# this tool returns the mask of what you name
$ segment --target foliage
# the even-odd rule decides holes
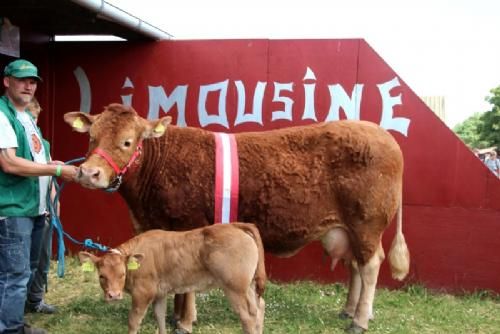
[[[481,113],[475,113],[475,114],[466,119],[465,121],[455,126],[453,130],[461,139],[465,144],[472,148],[482,148],[489,147],[489,143],[481,140],[480,131],[479,129],[482,124]]]
[[[456,296],[435,293],[419,285],[412,285],[400,290],[378,289],[374,307],[375,319],[370,322],[369,334],[383,333],[498,333],[500,326],[500,297],[483,291]],[[118,303],[105,304],[95,273],[82,273],[76,259],[68,258],[65,278],[55,278],[53,266],[49,280],[49,291],[46,296],[48,302],[59,305],[59,313],[52,315],[29,314],[26,319],[35,326],[44,328],[51,334],[79,333],[84,334],[113,334],[126,332],[128,312],[130,305],[129,297]],[[265,333],[278,334],[318,333],[327,334],[344,333],[344,329],[349,325],[349,320],[342,320],[337,316],[345,301],[347,290],[343,284],[332,284],[324,285],[308,282],[281,284],[270,282],[266,288],[265,297],[266,302]],[[197,295],[198,313],[198,321],[194,328],[194,333],[223,334],[242,333],[239,322],[220,290],[215,290]],[[154,333],[157,327],[150,308],[142,324],[140,333]],[[168,309],[173,310],[171,296],[168,300]]]
[[[492,104],[492,109],[483,113],[477,113],[467,119],[463,122],[454,127],[454,131],[469,147],[482,148],[494,146],[500,147],[500,85],[489,92],[492,94],[485,99]]]

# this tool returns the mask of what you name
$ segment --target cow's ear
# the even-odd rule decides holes
[[[150,138],[157,138],[162,136],[165,132],[168,125],[171,124],[172,119],[170,116],[166,116],[157,120],[147,121],[146,129],[145,130],[143,134],[143,139]]]
[[[88,132],[93,122],[97,119],[98,115],[94,116],[87,113],[76,111],[78,112],[69,112],[64,114],[64,118],[65,122],[69,124],[75,131],[82,133]]]
[[[144,258],[144,254],[140,253],[136,253],[136,254],[131,255],[128,257],[127,264],[127,269],[130,270],[137,270],[140,266],[140,265]]]

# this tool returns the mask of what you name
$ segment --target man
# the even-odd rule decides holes
[[[52,244],[52,229],[50,225],[49,217],[47,212],[44,226],[42,231],[40,256],[39,257],[38,266],[34,272],[32,269],[31,283],[28,288],[27,298],[25,308],[25,312],[31,312],[49,314],[55,313],[58,309],[54,306],[46,303],[44,300],[45,291],[47,287],[48,275]],[[26,109],[32,116],[36,125],[42,108],[35,96]],[[56,190],[54,186],[50,186],[51,195],[49,196],[52,202],[56,195]],[[44,139],[45,147],[50,147],[48,141],[46,144]],[[58,204],[57,209],[57,215],[59,215],[59,210],[60,206]],[[37,250],[36,245],[32,244],[32,249],[34,245]]]
[[[48,148],[44,146],[44,141],[30,114],[25,110],[35,94],[38,84],[41,80],[36,67],[28,61],[20,59],[10,63],[5,67],[3,82],[6,94],[0,98],[0,297],[0,333],[45,334],[45,330],[32,328],[24,323],[24,308],[31,271],[36,269],[40,252],[42,231],[44,226],[49,176],[58,176],[69,182],[76,174],[76,167],[49,163]]]

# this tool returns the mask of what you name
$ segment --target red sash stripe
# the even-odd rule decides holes
[[[215,149],[216,153],[215,166],[215,204],[214,223],[227,223],[237,220],[238,206],[239,180],[239,166],[236,141],[234,135],[222,133],[214,133],[216,146]]]

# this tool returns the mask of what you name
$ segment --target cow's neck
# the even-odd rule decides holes
[[[125,175],[123,183],[119,190],[132,212],[135,219],[141,230],[162,227],[168,222],[170,228],[175,230],[175,216],[185,221],[189,217],[182,217],[183,212],[190,212],[185,208],[193,203],[206,203],[207,199],[212,204],[214,173],[214,141],[213,134],[205,130],[194,128],[181,128],[173,126],[167,128],[166,134],[160,138],[145,140],[143,144],[143,152],[135,168]],[[198,193],[194,193],[192,189],[202,189]],[[200,217],[192,217],[191,219],[200,219]],[[205,215],[201,211],[199,215]]]

